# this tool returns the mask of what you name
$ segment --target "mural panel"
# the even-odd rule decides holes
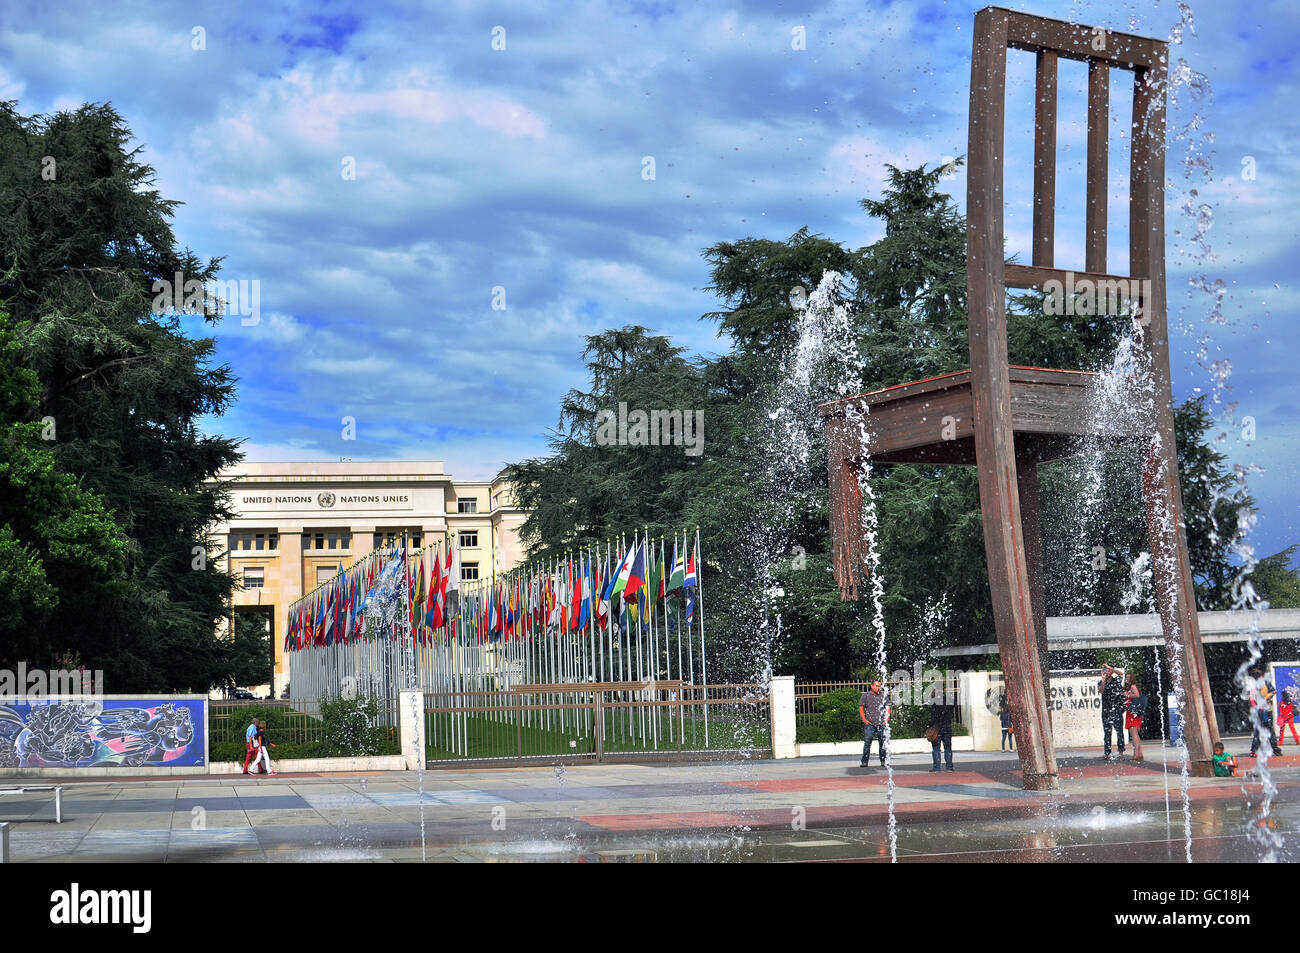
[[[204,766],[205,703],[200,699],[88,699],[0,700],[0,769],[11,768],[121,766]]]

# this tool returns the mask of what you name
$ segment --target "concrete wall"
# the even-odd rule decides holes
[[[1057,749],[1101,746],[1102,740],[1100,698],[1097,689],[1100,673],[1087,673],[1079,675],[1051,675],[1050,683],[1049,713],[1052,721],[1054,744]],[[1002,690],[1001,673],[969,672],[960,675],[963,722],[970,730],[975,750],[999,750],[1001,745],[1001,728],[998,713],[998,697]],[[1149,706],[1159,705],[1159,701],[1149,692]]]

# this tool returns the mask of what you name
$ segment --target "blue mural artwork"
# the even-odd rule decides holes
[[[0,769],[18,767],[167,766],[202,766],[205,762],[204,728],[206,723],[203,700],[122,699],[81,700],[35,700],[0,703]]]
[[[1278,693],[1289,696],[1294,703],[1300,703],[1300,664],[1273,664],[1273,676],[1275,680],[1275,688]]]

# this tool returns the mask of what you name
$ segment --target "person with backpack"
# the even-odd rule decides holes
[[[940,756],[942,747],[947,771],[954,772],[952,740],[954,713],[954,706],[946,704],[947,699],[938,699],[930,707],[930,723],[925,736],[931,742],[933,762],[932,773],[940,772],[941,768]]]
[[[1000,701],[999,710],[1002,750],[1015,750],[1014,728],[1009,708],[1004,694]]]
[[[1259,745],[1264,744],[1271,748],[1274,755],[1281,755],[1281,749],[1274,731],[1272,721],[1272,704],[1276,694],[1273,685],[1266,680],[1261,669],[1254,667],[1249,670],[1245,691],[1250,699],[1253,729],[1250,756],[1255,758]],[[1263,699],[1264,705],[1258,705],[1255,688]]]
[[[1125,720],[1124,724],[1129,733],[1130,739],[1134,752],[1133,761],[1143,761],[1144,757],[1139,736],[1147,705],[1147,698],[1140,690],[1136,673],[1129,673],[1128,678],[1128,685],[1125,692],[1126,702]]]

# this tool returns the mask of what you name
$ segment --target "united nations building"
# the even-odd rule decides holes
[[[274,691],[278,697],[289,680],[282,645],[289,606],[365,554],[406,534],[413,549],[449,539],[459,548],[462,580],[482,579],[518,565],[525,558],[518,531],[527,514],[515,505],[510,486],[502,477],[486,482],[457,480],[445,472],[442,462],[392,462],[286,463],[244,463],[220,475],[233,483],[231,502],[236,515],[213,531],[229,552],[222,559],[239,582],[232,599],[236,612],[264,613],[268,618],[274,655]]]

